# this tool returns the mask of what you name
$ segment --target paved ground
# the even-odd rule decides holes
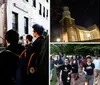
[[[81,77],[76,80],[74,85],[84,85],[84,77],[86,76],[82,75],[83,76],[79,76]],[[72,80],[71,85],[73,85],[73,79],[70,80]],[[57,81],[56,85],[59,85],[59,84]],[[63,85],[62,82],[60,85]]]
[[[80,76],[78,80],[75,81],[75,85],[85,85],[84,80],[85,82],[85,75],[83,73],[82,76]],[[100,76],[99,74],[98,83],[97,85],[100,85]],[[57,81],[56,85],[59,85],[59,84]],[[71,84],[72,85],[74,84],[72,84],[73,80],[73,78]],[[62,82],[60,85],[63,85]],[[92,59],[94,60],[94,56]],[[95,84],[94,83],[94,85],[95,85]]]
[[[76,80],[74,85],[85,85],[85,75],[83,73],[82,76],[81,74],[77,80]],[[97,85],[100,85],[100,76],[99,74],[98,83]],[[70,80],[72,80],[71,85],[73,85],[73,79]],[[59,84],[57,81],[56,85],[59,85]],[[62,82],[60,85],[63,85]],[[94,85],[95,85],[95,84],[94,83]]]

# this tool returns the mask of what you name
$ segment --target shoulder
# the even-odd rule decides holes
[[[18,55],[12,52],[6,50],[0,53],[0,58],[4,59],[4,60],[17,59],[18,59]]]
[[[91,65],[94,66],[95,66],[93,62]]]
[[[70,66],[72,65],[68,64],[69,67],[72,67]]]
[[[95,60],[94,58],[93,63]]]
[[[87,67],[87,63],[83,65],[83,67]]]
[[[64,65],[62,65],[58,68],[62,69],[66,66]]]

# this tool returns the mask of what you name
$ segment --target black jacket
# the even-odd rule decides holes
[[[18,56],[24,49],[25,48],[20,45],[16,44],[15,45],[11,45],[7,47],[7,50],[3,51],[4,52],[0,53],[0,83],[4,83],[2,84],[0,84],[1,85],[6,85],[6,84],[10,85],[14,85],[14,84],[16,80],[16,71],[19,57],[18,59]]]
[[[29,70],[28,68],[29,73],[27,77],[27,81],[24,83],[27,83],[27,85],[33,85],[33,84],[38,82],[38,75],[36,71],[36,69],[35,69],[35,73],[31,73],[30,70],[30,68],[34,67],[33,68],[37,68],[37,59],[39,59],[38,56],[39,58],[42,47],[44,43],[44,38],[42,36],[38,38],[33,42],[32,46],[32,50],[31,53],[35,53],[35,54],[32,58],[31,62],[30,63]]]
[[[37,67],[38,81],[42,82],[41,83],[41,85],[49,85],[49,37],[46,37],[43,45],[42,48],[40,55],[37,60]]]

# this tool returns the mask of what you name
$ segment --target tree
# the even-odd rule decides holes
[[[100,45],[96,44],[52,44],[50,48],[51,50],[51,54],[65,55],[63,54],[68,55],[74,55],[72,54],[77,55],[84,55],[82,56],[91,55],[100,55]]]

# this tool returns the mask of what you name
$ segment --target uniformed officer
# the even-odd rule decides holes
[[[44,28],[38,24],[36,24],[32,26],[33,30],[33,35],[36,39],[32,44],[32,48],[30,57],[27,63],[27,69],[26,67],[27,72],[26,70],[27,74],[26,72],[27,76],[27,78],[24,84],[25,85],[33,85],[37,83],[38,81],[37,67],[37,61],[39,62],[40,60],[36,60],[38,59],[36,58],[41,59],[39,58],[38,57],[41,51],[43,43],[44,43],[44,39],[42,35],[44,30]]]
[[[18,58],[20,54],[24,49],[24,47],[19,44],[18,43],[19,39],[19,35],[16,31],[12,30],[10,30],[6,32],[5,38],[6,40],[7,46],[6,50],[1,53],[0,54],[0,85],[7,85],[5,84],[11,85],[15,85],[16,83],[17,78],[20,78],[19,74],[17,77],[16,75],[17,71],[16,73],[17,69],[17,65],[19,58]]]

